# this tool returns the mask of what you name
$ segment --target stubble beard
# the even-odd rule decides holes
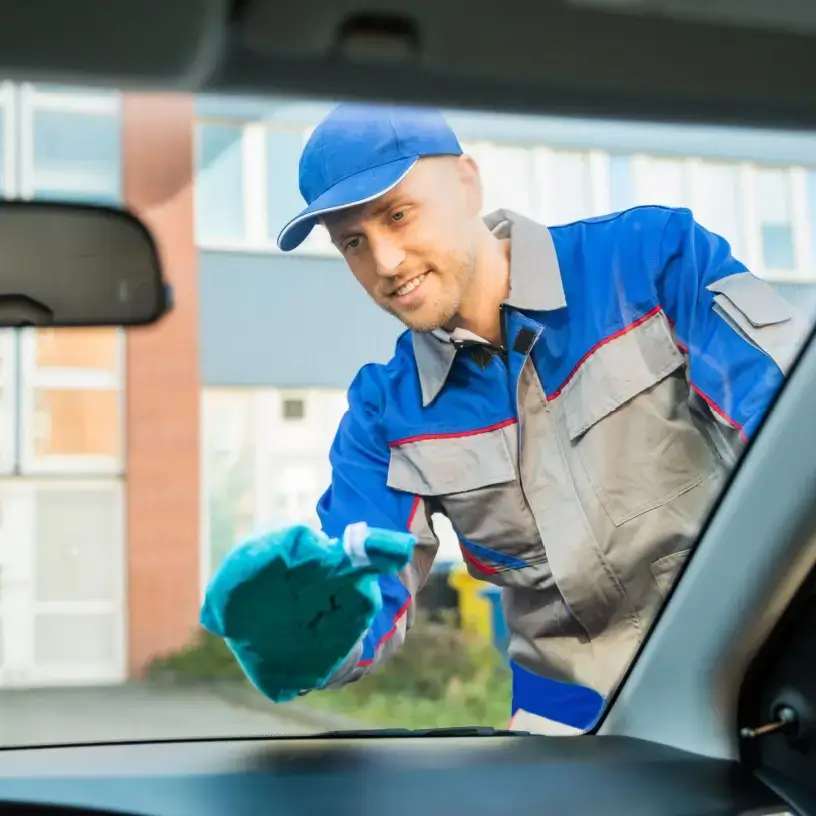
[[[420,311],[424,314],[402,314],[384,304],[380,304],[385,310],[397,318],[410,330],[417,333],[429,333],[450,325],[454,320],[461,308],[464,296],[473,282],[476,265],[476,255],[475,250],[463,254],[456,263],[457,273],[455,277],[456,292],[447,292],[443,289],[439,296],[432,302],[425,304]]]

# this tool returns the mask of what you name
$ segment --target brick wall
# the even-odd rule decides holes
[[[129,672],[138,676],[152,656],[184,646],[196,628],[199,600],[199,408],[197,252],[194,243],[193,206],[193,97],[179,95],[126,94],[123,113],[123,152],[125,201],[141,216],[156,237],[166,274],[174,289],[175,310],[156,327],[130,331],[127,340],[127,398],[126,409]]]

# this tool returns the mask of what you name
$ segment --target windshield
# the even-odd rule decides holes
[[[810,137],[757,131],[332,104],[314,101],[125,93],[5,83],[0,94],[0,181],[4,196],[127,205],[154,231],[173,291],[175,309],[155,328],[0,331],[0,745],[18,745],[184,737],[307,734],[347,728],[421,728],[480,725],[570,735],[590,730],[646,636],[733,469],[767,413],[816,315],[816,157]]]

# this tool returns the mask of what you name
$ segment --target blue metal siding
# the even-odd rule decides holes
[[[204,386],[265,386],[287,388],[327,387],[346,388],[360,367],[367,362],[385,362],[391,355],[402,325],[373,304],[341,260],[226,252],[200,252],[200,364]]]
[[[395,341],[403,326],[373,304],[341,260],[226,252],[200,252],[200,361],[204,386],[307,388],[317,387],[346,388],[358,370],[366,362],[385,362],[391,355]],[[780,292],[816,320],[816,284],[776,284]]]

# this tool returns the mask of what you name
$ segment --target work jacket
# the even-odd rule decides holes
[[[372,628],[331,680],[332,687],[356,680],[400,646],[414,620],[413,600],[431,568],[438,545],[430,517],[438,512],[450,519],[470,574],[500,587],[513,673],[513,712],[568,733],[589,727],[646,635],[745,441],[753,436],[805,337],[807,322],[779,293],[733,258],[727,241],[696,223],[690,210],[650,206],[549,228],[505,210],[486,217],[488,226],[511,243],[510,295],[501,308],[502,348],[430,333],[403,332],[389,363],[364,365],[348,391],[349,407],[331,448],[332,482],[317,508],[325,533],[338,537],[353,522],[410,531],[418,538],[412,563],[400,576],[381,576],[383,608]]]

